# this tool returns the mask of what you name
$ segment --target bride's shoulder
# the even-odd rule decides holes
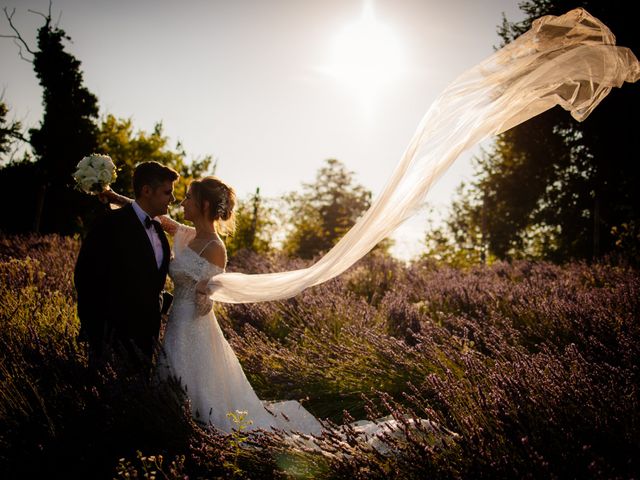
[[[202,251],[201,256],[207,260],[210,263],[224,270],[226,264],[227,258],[226,249],[223,242],[218,238],[210,242]]]

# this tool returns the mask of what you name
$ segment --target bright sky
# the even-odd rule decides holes
[[[356,173],[356,180],[377,194],[381,190],[431,102],[457,76],[491,54],[499,41],[496,31],[503,11],[511,21],[523,18],[515,0],[229,0],[225,1],[203,0],[53,0],[52,16],[73,40],[68,49],[82,62],[85,84],[99,99],[101,113],[132,118],[136,128],[149,131],[160,120],[172,142],[179,140],[191,156],[212,155],[219,160],[216,174],[232,184],[242,198],[259,188],[264,196],[275,197],[300,188],[302,183],[311,181],[326,158],[338,158]],[[19,59],[17,47],[9,39],[0,39],[0,87],[14,117],[28,126],[36,126],[42,116],[41,91],[30,64]],[[444,212],[460,180],[471,178],[470,159],[477,150],[462,156],[430,192],[428,199],[438,212]],[[35,46],[35,33],[43,18],[27,11],[48,12],[47,0],[4,0],[0,5],[17,9],[13,20],[29,43]],[[395,232],[395,255],[406,259],[419,251],[428,218],[425,211],[407,222]],[[7,21],[1,18],[0,33],[11,34]]]

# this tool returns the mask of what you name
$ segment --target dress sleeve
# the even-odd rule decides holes
[[[173,236],[175,235],[180,226],[184,226],[167,215],[162,215],[156,218],[159,220],[164,231]]]
[[[173,248],[176,253],[183,250],[195,236],[195,228],[182,224],[178,222],[166,215],[163,215],[158,217],[163,229],[168,233],[173,236]]]

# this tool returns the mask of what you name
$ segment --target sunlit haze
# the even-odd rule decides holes
[[[371,1],[365,1],[360,18],[341,29],[334,37],[331,44],[331,63],[317,70],[344,84],[350,91],[349,93],[360,100],[363,112],[367,117],[372,114],[372,110],[377,100],[376,95],[381,93],[381,89],[397,87],[399,79],[406,74],[405,48],[401,42],[398,34],[380,20],[376,18]]]
[[[496,31],[504,12],[510,20],[522,19],[515,0],[408,0],[238,1],[188,0],[181,2],[165,0],[53,0],[52,16],[72,39],[67,49],[82,62],[85,86],[98,97],[101,113],[132,119],[135,128],[149,131],[160,120],[173,146],[179,140],[192,158],[211,154],[218,162],[217,174],[234,186],[242,199],[259,188],[265,197],[278,197],[312,181],[326,158],[337,158],[355,173],[355,179],[376,194],[380,192],[431,102],[456,77],[491,54],[499,41]],[[30,64],[19,59],[17,47],[9,39],[0,39],[0,88],[13,116],[27,126],[36,126],[42,117],[41,91]],[[417,215],[396,231],[394,254],[406,259],[418,252],[428,221],[442,216],[459,181],[470,178],[470,159],[479,149],[464,154],[430,192],[428,199],[436,211]],[[14,22],[28,42],[35,48],[35,33],[43,18],[27,11],[48,12],[49,0],[5,0],[2,5],[15,10]],[[0,24],[0,33],[11,33],[5,19]]]

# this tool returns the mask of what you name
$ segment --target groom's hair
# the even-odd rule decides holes
[[[135,197],[138,198],[141,194],[143,186],[148,184],[154,190],[165,182],[169,181],[174,182],[179,178],[178,172],[171,168],[154,161],[149,161],[138,164],[133,173],[133,186]]]

